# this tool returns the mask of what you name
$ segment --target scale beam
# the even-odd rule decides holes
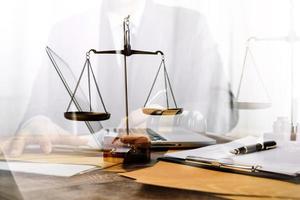
[[[129,47],[128,49],[120,50],[110,50],[98,51],[94,49],[89,50],[89,53],[92,52],[95,54],[118,54],[126,56],[137,55],[137,54],[146,55],[160,55],[164,56],[164,53],[161,51],[160,50],[156,51],[149,51],[135,50],[131,50]]]

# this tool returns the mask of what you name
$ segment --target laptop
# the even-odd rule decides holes
[[[129,132],[132,134],[136,133],[148,135],[151,141],[151,148],[193,148],[205,146],[215,144],[217,141],[204,135],[181,127],[165,127],[163,128],[153,129],[149,128],[143,129],[134,128],[130,128]],[[48,47],[46,47],[46,51],[48,56],[60,79],[64,85],[71,99],[72,93],[71,87],[74,88],[76,84],[77,80],[75,76],[67,62],[62,59],[61,57]],[[84,121],[91,134],[97,139],[96,133],[101,130],[105,130],[108,133],[115,133],[119,134],[123,132],[124,134],[124,130],[115,128],[104,129],[100,122]],[[88,110],[89,104],[87,98],[83,93],[81,89],[79,88],[74,99],[74,103],[78,111]],[[100,141],[95,141],[98,143]]]

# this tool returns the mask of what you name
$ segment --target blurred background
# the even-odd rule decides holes
[[[232,92],[236,95],[240,81],[247,43],[254,57],[248,57],[246,64],[248,72],[245,73],[240,93],[240,98],[245,100],[264,101],[267,95],[272,104],[270,108],[258,110],[239,110],[239,122],[230,134],[235,135],[259,134],[272,131],[272,125],[277,117],[286,117],[296,123],[300,121],[298,117],[300,90],[299,78],[300,72],[300,42],[297,42],[297,35],[300,35],[300,1],[292,0],[207,0],[155,0],[156,3],[172,6],[178,6],[192,9],[197,11],[205,17],[222,59],[224,70],[231,85]],[[27,108],[38,71],[42,65],[46,55],[44,49],[48,41],[49,35],[53,26],[61,21],[79,13],[86,12],[94,8],[100,7],[101,1],[95,0],[46,0],[42,1],[36,0],[24,0],[20,1],[12,0],[3,2],[0,11],[0,30],[1,34],[0,41],[0,53],[1,57],[0,74],[0,129],[2,133],[13,133],[22,120]],[[246,43],[250,37],[263,38],[282,38],[274,41],[253,41]],[[255,62],[260,75],[252,71]],[[291,80],[294,80],[293,86]]]

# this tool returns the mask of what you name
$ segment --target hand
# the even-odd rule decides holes
[[[137,128],[149,128],[158,129],[161,127],[181,127],[197,132],[202,133],[206,132],[206,120],[204,116],[200,112],[196,110],[192,111],[183,111],[183,113],[178,115],[166,116],[168,115],[162,116],[153,116],[145,115],[142,110],[143,109],[138,109],[131,112],[128,119],[129,121],[130,127]],[[125,119],[123,119],[120,124],[118,128],[124,128],[125,126]],[[150,107],[157,108],[161,109],[162,107],[158,105],[151,105],[153,106],[148,106]]]
[[[190,130],[200,133],[205,133],[206,131],[206,120],[205,118],[199,111],[195,110],[193,111],[183,111],[183,113],[179,115],[175,118],[174,122],[174,126],[183,127]]]
[[[51,153],[53,144],[73,145],[76,146],[86,145],[88,141],[86,139],[80,138],[71,134],[54,123],[48,118],[43,116],[36,116],[25,123],[20,129],[14,137],[5,141],[2,145],[2,151],[12,156],[18,156],[22,154],[27,145],[34,144],[38,144],[44,153]]]
[[[144,114],[142,108],[139,108],[129,113],[128,122],[129,120],[130,127],[139,128],[146,128],[148,127],[147,123],[148,119],[156,118],[158,117],[151,116]],[[125,128],[126,124],[126,118],[123,118],[121,122],[118,127],[119,128]],[[154,105],[149,105],[149,107],[153,108],[162,109],[163,107],[157,104],[152,104]]]
[[[121,142],[125,144],[130,144],[130,145],[135,147],[136,148],[149,148],[150,146],[150,139],[147,135],[143,134],[140,134],[136,133],[138,134],[123,135],[119,137]]]

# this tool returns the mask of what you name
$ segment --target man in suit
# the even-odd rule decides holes
[[[158,5],[148,0],[130,0],[124,1],[102,0],[101,9],[76,16],[59,23],[52,29],[49,40],[49,46],[69,63],[75,74],[79,74],[87,51],[92,48],[99,50],[123,49],[123,36],[122,23],[125,16],[130,15],[131,39],[131,45],[133,49],[153,51],[160,50],[165,54],[167,68],[178,105],[188,111],[181,116],[174,117],[172,121],[184,120],[186,124],[197,123],[197,119],[205,117],[207,125],[207,130],[211,132],[225,133],[234,127],[237,121],[237,114],[232,105],[232,94],[228,83],[224,75],[220,56],[216,45],[212,38],[206,23],[205,17],[194,11],[183,8]],[[27,143],[39,143],[46,152],[51,152],[51,143],[62,143],[66,140],[68,144],[80,145],[86,142],[71,134],[72,139],[64,138],[70,132],[81,133],[86,131],[85,125],[68,121],[63,118],[63,112],[70,99],[59,79],[48,60],[46,65],[38,77],[37,83],[34,87],[31,101],[24,119],[24,124],[20,128],[17,135],[26,135],[17,141],[23,144],[15,154],[20,154]],[[124,88],[124,72],[122,56],[103,56],[91,55],[92,64],[96,72],[102,94],[107,108],[111,114],[112,118],[102,124],[106,127],[117,127],[125,115]],[[128,58],[129,109],[139,117],[139,123],[145,122],[146,117],[141,116],[141,112],[135,112],[143,106],[161,58],[157,56],[145,56],[138,55]],[[152,103],[165,107],[164,96],[159,96]],[[33,132],[41,136],[41,140],[29,139]],[[156,84],[163,87],[163,77]],[[154,94],[159,94],[161,88],[154,89]],[[15,141],[12,146],[18,148],[19,144]],[[49,128],[43,132],[45,126]],[[138,117],[129,117],[134,120]],[[130,124],[136,124],[132,120]]]

